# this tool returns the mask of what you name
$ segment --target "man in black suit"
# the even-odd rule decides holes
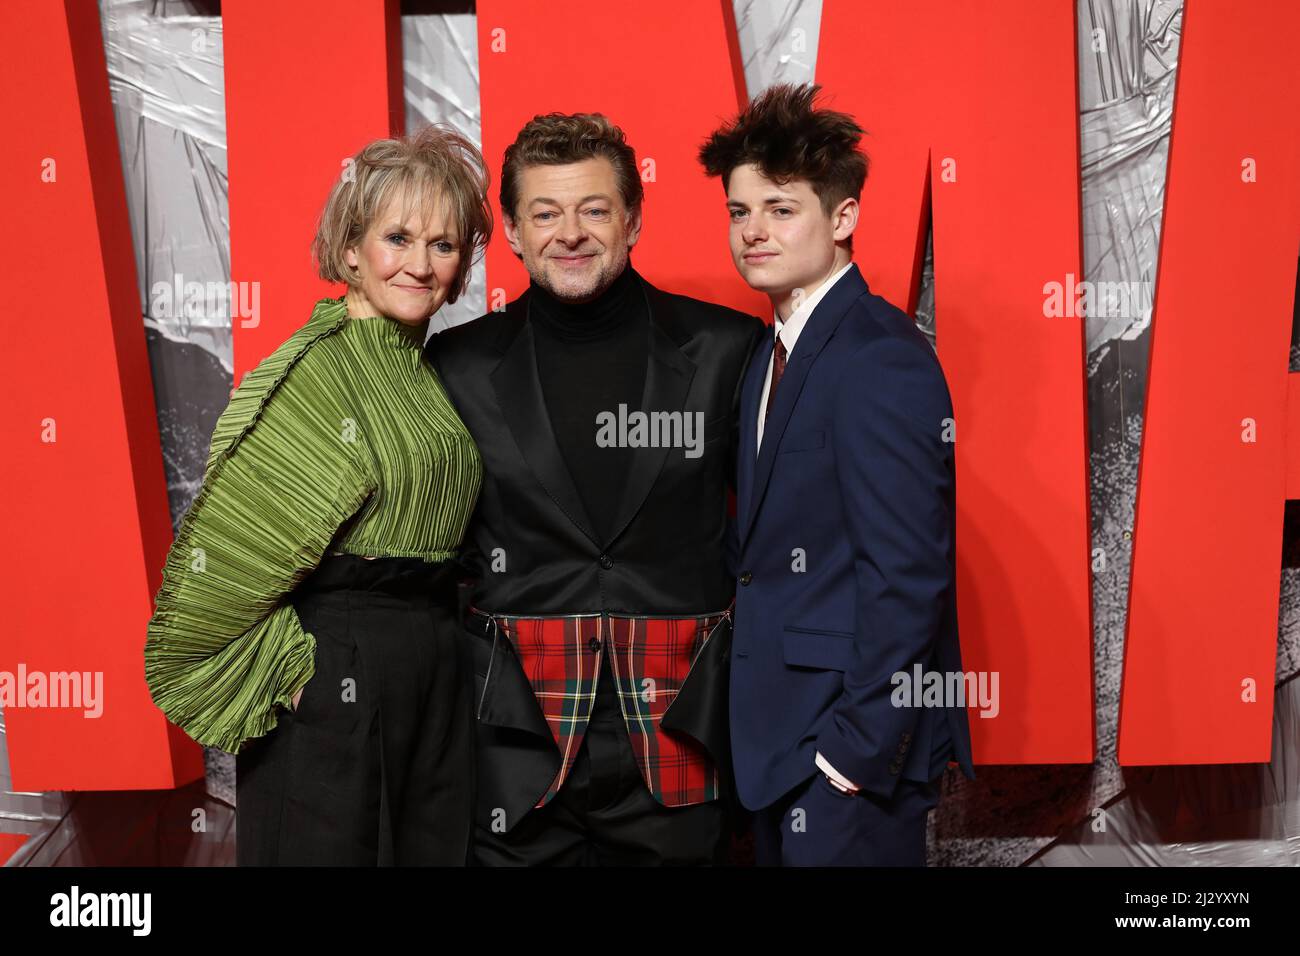
[[[475,860],[482,865],[719,863],[726,838],[724,799],[730,780],[726,682],[734,577],[728,562],[727,494],[735,473],[740,387],[750,357],[764,336],[762,321],[723,307],[658,290],[634,271],[628,258],[641,230],[642,187],[634,153],[619,129],[598,114],[551,114],[530,120],[506,152],[500,182],[505,236],[530,273],[530,289],[503,309],[433,337],[428,352],[483,457],[484,485],[467,539],[465,560],[476,579],[465,624],[474,664],[478,746]]]

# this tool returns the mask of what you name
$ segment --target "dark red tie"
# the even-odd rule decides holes
[[[771,382],[764,414],[764,424],[766,428],[766,419],[770,414],[777,388],[786,366],[787,351],[779,335],[777,335],[775,344]]]

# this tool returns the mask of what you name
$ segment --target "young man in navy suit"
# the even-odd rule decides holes
[[[851,256],[868,158],[856,148],[863,131],[849,115],[813,108],[818,86],[772,87],[702,144],[699,161],[726,189],[732,256],[743,279],[772,299],[775,333],[754,356],[743,383],[737,507],[739,534],[737,603],[731,661],[730,719],[735,777],[742,804],[755,813],[755,854],[760,865],[924,865],[926,814],[938,803],[940,779],[951,757],[973,778],[964,688],[956,619],[953,433],[950,395],[935,352],[907,315],[870,291]]]

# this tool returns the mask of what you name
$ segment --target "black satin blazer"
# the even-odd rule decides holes
[[[735,487],[741,385],[750,357],[769,331],[761,320],[726,307],[659,290],[641,278],[649,309],[649,358],[641,411],[701,413],[703,450],[693,458],[681,447],[636,447],[614,533],[604,541],[596,536],[555,439],[538,375],[527,292],[501,310],[433,336],[425,350],[481,452],[484,473],[481,494],[465,540],[462,560],[474,580],[470,602],[488,611],[524,616],[608,612],[613,614],[680,616],[724,611],[734,596],[734,524],[728,516],[728,491]],[[502,640],[496,650],[480,635],[470,639],[477,679],[475,702],[479,718],[479,807],[484,814],[503,808],[510,827],[528,810],[527,795],[542,792],[559,767],[559,755],[521,668]],[[730,632],[711,639],[663,720],[664,726],[690,733],[710,750],[728,778],[730,766],[725,694]],[[490,661],[493,677],[489,695],[482,694]]]

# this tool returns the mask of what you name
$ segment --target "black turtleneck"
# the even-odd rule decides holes
[[[562,454],[599,539],[604,543],[614,533],[626,477],[632,463],[633,448],[596,446],[597,414],[608,411],[617,415],[620,402],[630,410],[640,409],[648,360],[650,318],[640,280],[630,263],[608,289],[590,303],[574,304],[561,301],[533,282],[530,286],[529,320],[534,330],[538,372],[551,423]]]

